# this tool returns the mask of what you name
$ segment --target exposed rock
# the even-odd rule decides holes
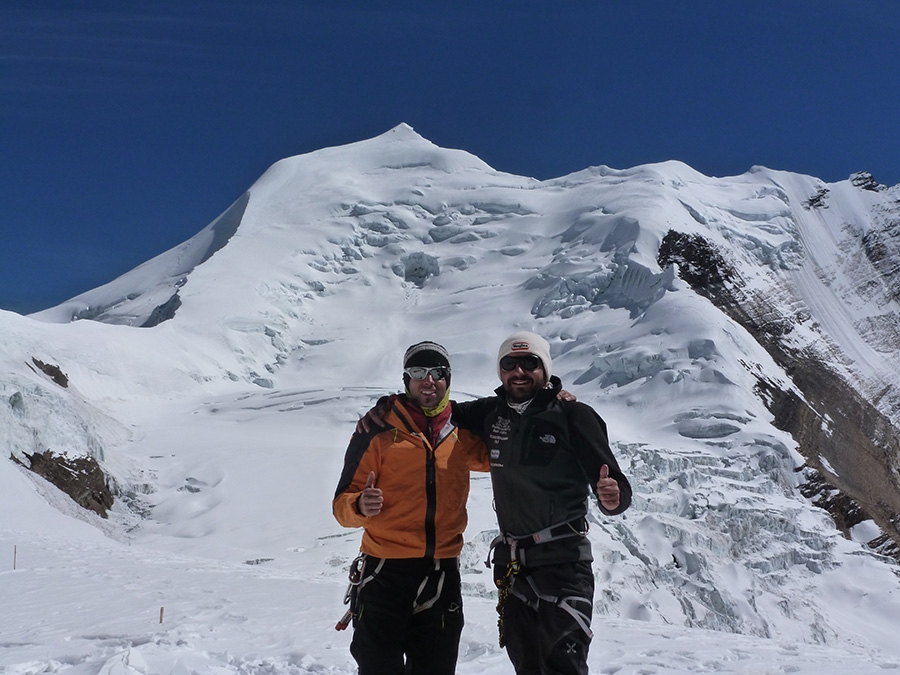
[[[896,560],[900,560],[900,545],[885,533],[867,543],[869,548],[878,553]],[[900,523],[898,523],[898,517],[895,516],[895,523],[900,530]]]
[[[900,560],[900,476],[896,464],[900,451],[897,430],[886,416],[818,358],[791,347],[782,339],[791,329],[788,317],[772,316],[772,308],[748,296],[741,281],[715,245],[699,236],[670,231],[663,240],[658,256],[660,266],[678,262],[680,276],[697,292],[707,298],[747,330],[784,370],[802,394],[783,389],[762,378],[758,378],[757,393],[774,416],[774,425],[792,435],[811,470],[806,473],[807,482],[801,489],[802,493],[830,513],[839,529],[848,534],[851,527],[870,516],[891,542],[881,542],[878,548]]]
[[[182,303],[177,290],[166,302],[154,308],[149,317],[140,327],[153,327],[163,322],[174,318],[176,312],[180,307]]]
[[[816,194],[809,198],[803,205],[807,210],[815,208],[829,208],[825,200],[829,193],[830,192],[828,188],[822,187],[816,193]]]
[[[850,537],[850,532],[853,527],[869,519],[869,515],[861,508],[857,502],[844,493],[830,485],[819,472],[804,465],[801,469],[805,472],[806,481],[800,488],[800,492],[817,506],[824,509],[830,513],[837,527],[845,536]]]
[[[894,300],[900,300],[900,268],[896,262],[900,253],[900,203],[890,208],[886,208],[879,216],[878,227],[867,231],[862,237],[863,250],[867,258],[875,269],[883,278]]]
[[[717,304],[719,296],[728,293],[726,285],[735,278],[735,271],[726,261],[714,245],[698,234],[691,235],[675,232],[670,230],[661,243],[657,257],[658,263],[663,269],[673,264],[678,264],[678,276],[687,282],[692,288]]]
[[[70,458],[64,455],[58,455],[49,450],[42,453],[38,452],[25,456],[31,464],[27,468],[41,476],[72,498],[79,505],[96,513],[106,519],[108,510],[112,507],[114,500],[108,480],[98,462],[92,457]],[[16,457],[12,456],[13,461],[22,464]]]
[[[32,356],[32,362],[44,373],[50,377],[55,383],[64,388],[68,388],[68,376],[63,373],[58,365],[48,364]]]
[[[886,186],[879,184],[871,173],[867,172],[858,172],[850,176],[852,184],[859,188],[871,191],[880,191],[886,189]]]

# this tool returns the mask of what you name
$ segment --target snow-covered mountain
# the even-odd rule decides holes
[[[283,673],[352,673],[347,634],[335,633],[347,563],[356,553],[360,533],[342,530],[330,516],[330,500],[354,421],[381,393],[398,389],[401,352],[415,340],[436,339],[452,353],[456,398],[485,395],[497,385],[495,348],[515,328],[535,329],[550,340],[555,371],[569,390],[605,416],[616,454],[635,488],[635,506],[620,518],[592,517],[597,589],[592,671],[630,673],[728,672],[871,673],[900,668],[900,576],[894,557],[900,543],[900,237],[900,187],[882,187],[864,173],[838,183],[758,167],[738,177],[709,178],[676,161],[619,171],[600,166],[546,182],[502,173],[466,152],[439,148],[402,124],[378,138],[281,160],[197,236],[100,288],[30,317],[0,311],[0,443],[10,461],[0,461],[0,545],[16,551],[17,569],[0,575],[7,613],[0,621],[0,668],[6,672]],[[481,562],[494,529],[488,480],[474,478],[463,563],[468,618],[459,672],[512,672],[494,638],[493,589]],[[47,449],[58,455],[96,458],[111,480],[115,501],[107,520],[86,511],[25,468]]]

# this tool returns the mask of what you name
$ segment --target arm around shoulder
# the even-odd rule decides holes
[[[485,420],[490,411],[496,404],[496,397],[489,397],[463,402],[451,401],[452,407],[452,420],[459,428],[468,430],[478,434],[483,432]]]

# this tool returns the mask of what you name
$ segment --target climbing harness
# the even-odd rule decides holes
[[[365,553],[360,553],[351,563],[349,571],[349,583],[344,597],[343,604],[348,605],[348,609],[335,625],[335,629],[339,631],[345,630],[351,622],[358,614],[359,604],[358,599],[361,588],[374,579],[381,570],[384,564],[384,559],[380,559],[375,568],[370,575],[364,578],[362,577],[367,557]]]
[[[510,550],[510,560],[518,560],[522,565],[526,565],[525,550],[530,547],[537,544],[543,544],[562,539],[576,536],[583,537],[589,533],[589,525],[584,517],[579,518],[549,527],[535,533],[518,537],[510,534],[501,534],[494,538],[491,542],[485,562],[485,566],[491,568],[490,557],[494,549],[501,544],[506,544]]]
[[[342,602],[349,607],[335,625],[337,631],[345,630],[362,612],[359,601],[359,595],[363,587],[374,579],[382,569],[387,559],[372,558],[378,561],[371,573],[364,577],[368,556],[362,553],[351,562],[349,573],[349,583]],[[417,589],[411,612],[417,614],[433,607],[441,597],[444,587],[446,576],[446,572],[439,559],[434,559],[433,564],[433,569],[429,570]]]
[[[589,626],[591,616],[573,607],[573,603],[586,600],[577,596],[552,596],[540,592],[533,580],[525,571],[526,557],[526,550],[532,546],[571,537],[588,535],[589,527],[585,518],[579,518],[574,520],[549,527],[535,533],[519,537],[507,534],[500,534],[491,542],[485,563],[486,567],[491,568],[491,555],[495,547],[504,544],[509,547],[510,561],[503,576],[494,581],[498,588],[498,601],[497,605],[499,644],[501,648],[505,646],[504,624],[505,616],[505,605],[511,593],[528,605],[536,609],[541,601],[555,604],[571,615],[579,626],[592,638],[592,633]],[[534,601],[529,600],[525,595],[514,588],[516,577],[521,575],[526,580],[535,597]]]
[[[554,596],[540,592],[534,580],[529,576],[523,575],[535,597],[533,602],[520,593],[513,590],[514,595],[531,607],[536,610],[541,601],[557,605],[564,611],[571,615],[580,628],[585,632],[588,638],[592,638],[593,634],[590,628],[590,619],[591,603],[585,598],[578,596]],[[575,607],[576,602],[586,604],[588,611],[584,612]]]
[[[413,615],[431,608],[439,599],[441,595],[446,575],[445,571],[441,567],[440,560],[434,559],[434,570],[423,579],[417,590],[416,597],[413,603]],[[423,595],[430,596],[423,599]]]

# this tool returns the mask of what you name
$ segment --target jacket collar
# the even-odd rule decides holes
[[[426,428],[429,419],[416,404],[409,400],[406,395],[399,395],[394,399],[392,407],[384,420],[387,424],[411,434],[426,437]],[[441,413],[430,419],[432,423],[432,432],[435,437],[428,439],[433,445],[447,434],[442,432],[446,428],[451,417],[452,407],[448,405]]]
[[[558,394],[562,389],[561,379],[554,375],[550,379],[549,386],[542,389],[536,393],[528,407],[529,410],[542,410],[550,403],[555,400]],[[501,386],[494,391],[505,403],[509,404],[505,389]]]

